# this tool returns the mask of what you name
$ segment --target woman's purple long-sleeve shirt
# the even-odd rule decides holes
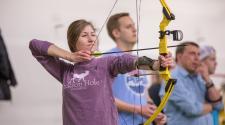
[[[50,56],[47,53],[49,46],[53,44],[47,41],[43,41],[32,39],[29,46],[33,56],[38,60],[49,73],[62,83],[63,87],[63,125],[117,125],[118,123],[117,110],[114,104],[114,99],[111,86],[113,82],[115,76],[120,73],[125,73],[131,71],[135,69],[134,63],[135,57],[128,54],[125,54],[121,56],[108,56],[100,58],[95,58],[89,61],[73,64],[68,63],[56,57]]]

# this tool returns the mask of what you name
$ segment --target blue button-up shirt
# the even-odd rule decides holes
[[[194,74],[196,75],[190,74],[185,70],[185,69],[178,65],[177,65],[175,69],[173,70],[171,74],[173,78],[177,79],[177,82],[169,100],[167,104],[164,109],[164,111],[166,114],[168,118],[168,125],[213,125],[213,120],[211,114],[209,113],[205,115],[202,115],[203,110],[203,106],[206,101],[205,100],[205,95],[207,90],[206,90],[204,81],[200,75]],[[160,91],[160,95],[161,97],[165,94],[164,87],[165,86],[162,86]],[[217,108],[222,106],[221,105],[223,104],[218,104]]]

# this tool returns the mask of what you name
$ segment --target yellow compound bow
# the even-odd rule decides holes
[[[176,30],[172,31],[166,30],[166,28],[169,24],[171,20],[175,20],[175,18],[174,14],[171,13],[169,8],[165,2],[164,0],[160,0],[161,4],[163,7],[163,18],[160,24],[160,32],[159,30],[160,35],[159,39],[160,39],[159,47],[159,51],[160,55],[166,56],[168,53],[167,43],[167,39],[166,35],[174,34],[173,35],[173,40],[178,41],[182,40],[182,38],[183,36],[181,31],[180,30]],[[166,84],[165,91],[166,92],[163,98],[162,99],[160,104],[154,113],[144,124],[145,125],[150,125],[150,124],[157,116],[162,110],[163,109],[171,94],[174,88],[175,82],[176,84],[176,79],[171,78],[170,72],[169,71],[167,66],[166,68],[160,67],[160,73],[159,71],[160,77],[162,77],[164,79]]]

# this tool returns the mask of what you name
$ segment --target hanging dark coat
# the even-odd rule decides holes
[[[11,95],[10,86],[16,86],[17,84],[17,82],[11,65],[8,55],[6,47],[4,43],[4,41],[1,35],[1,31],[0,34],[0,100],[11,100]]]

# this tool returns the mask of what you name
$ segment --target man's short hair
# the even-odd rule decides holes
[[[125,16],[129,16],[129,13],[119,13],[112,15],[109,19],[107,23],[107,31],[109,36],[114,40],[115,40],[115,38],[112,33],[114,29],[115,29],[119,28],[120,24],[119,25],[119,20],[120,18]]]
[[[189,45],[194,46],[198,48],[199,48],[199,45],[196,43],[192,41],[185,41],[180,44],[179,45],[176,50],[176,56],[175,60],[177,63],[177,56],[178,54],[182,54],[184,52],[185,48],[185,47]]]

